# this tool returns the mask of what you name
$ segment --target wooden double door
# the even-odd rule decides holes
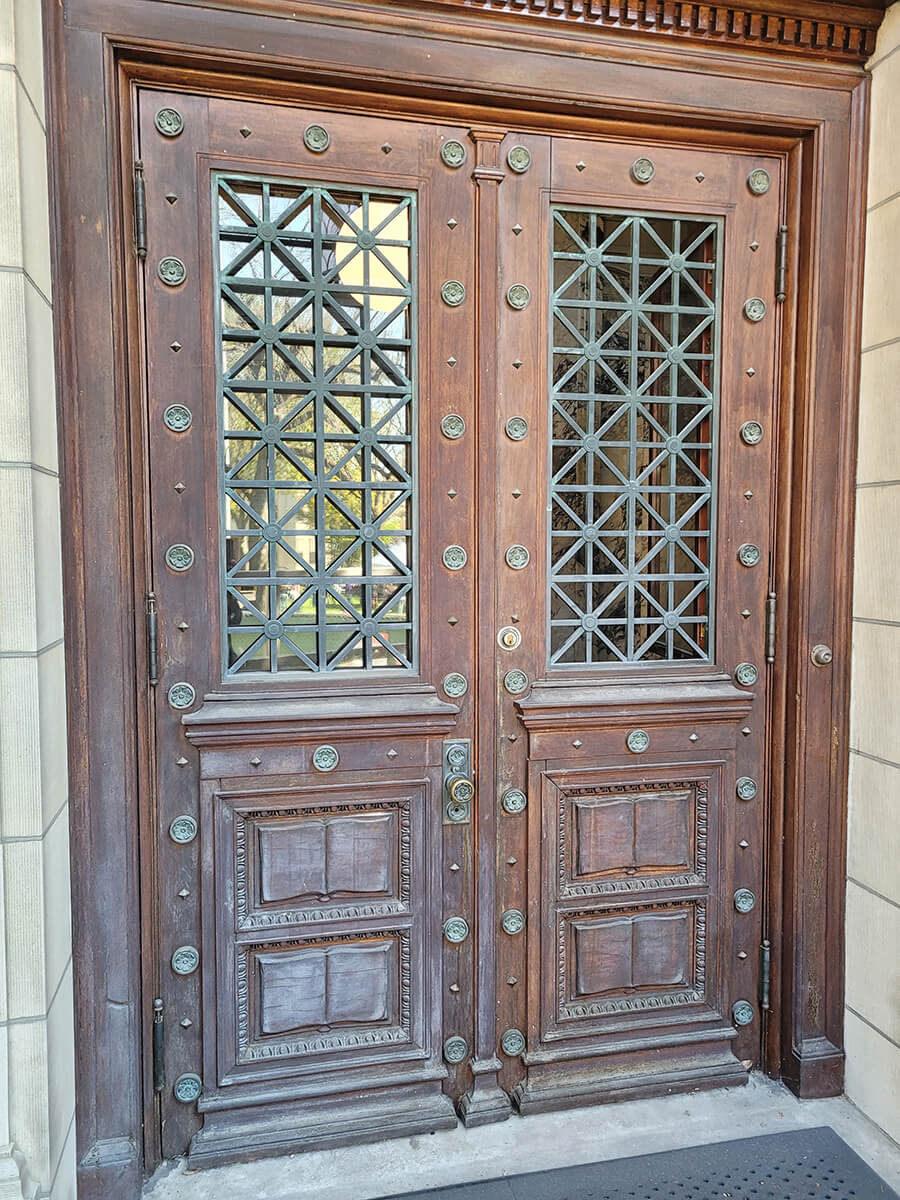
[[[148,1104],[158,1104],[163,1153],[202,1162],[402,1134],[611,1098],[742,1081],[760,1058],[766,1011],[767,645],[772,603],[777,298],[781,160],[709,146],[620,140],[147,90],[139,92],[138,250],[144,249],[143,310],[151,755],[143,863],[148,1004]]]

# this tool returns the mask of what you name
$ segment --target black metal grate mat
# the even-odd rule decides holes
[[[829,1128],[824,1127],[749,1138],[679,1150],[429,1190],[406,1195],[403,1200],[616,1200],[854,1200],[900,1200],[896,1192]]]

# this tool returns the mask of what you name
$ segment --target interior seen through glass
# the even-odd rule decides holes
[[[564,666],[710,659],[712,653],[713,585],[720,269],[718,220],[556,207],[552,213],[550,393],[551,422],[549,655],[551,665]]]
[[[216,227],[222,410],[225,673],[322,672],[342,669],[413,668],[415,659],[414,489],[415,317],[414,197],[410,195],[222,176],[216,182]]]

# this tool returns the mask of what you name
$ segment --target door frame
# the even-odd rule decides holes
[[[634,138],[713,142],[781,154],[787,167],[788,299],[782,309],[780,403],[785,414],[776,477],[777,644],[770,718],[772,761],[785,763],[772,788],[767,877],[774,1003],[765,1048],[765,1067],[803,1097],[834,1095],[842,1090],[843,946],[854,492],[868,100],[867,58],[882,11],[878,0],[851,8],[805,0],[761,0],[756,14],[682,4],[677,22],[666,4],[640,0],[642,33],[633,32],[632,9],[571,0],[410,0],[402,4],[368,0],[119,0],[112,10],[106,0],[44,0],[60,451],[62,475],[76,1033],[78,1178],[81,1200],[135,1194],[158,1156],[147,1107],[153,1096],[146,1066],[151,996],[141,989],[156,952],[141,941],[141,844],[148,831],[139,800],[149,778],[146,727],[143,563],[133,555],[142,538],[147,503],[139,488],[141,379],[128,373],[138,358],[139,271],[133,250],[131,176],[134,88],[142,83],[282,100],[319,98],[339,67],[346,85],[338,95],[351,107],[376,98],[387,110],[485,124],[612,132]],[[820,641],[835,647],[835,661],[824,670],[811,664],[810,649]],[[527,92],[520,82],[521,52],[532,52]]]

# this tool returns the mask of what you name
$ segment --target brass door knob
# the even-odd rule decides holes
[[[831,648],[824,644],[816,644],[811,651],[811,660],[815,666],[820,667],[829,665],[833,659],[833,653]]]
[[[456,776],[451,779],[448,784],[448,791],[453,802],[457,804],[463,804],[468,803],[474,798],[474,785],[471,780],[463,776]]]

